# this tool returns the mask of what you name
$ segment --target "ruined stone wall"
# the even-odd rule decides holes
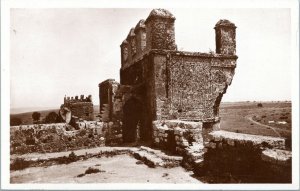
[[[89,121],[94,120],[94,110],[93,106],[92,99],[91,95],[85,98],[84,95],[79,96],[81,97],[75,96],[75,98],[71,97],[71,100],[70,97],[65,97],[64,99],[64,103],[62,106],[62,107],[66,107],[70,109],[71,111],[72,116],[75,116],[84,120],[88,120]]]
[[[153,58],[151,54],[145,56],[140,60],[136,62],[132,65],[126,68],[121,69],[120,73],[121,79],[121,86],[131,86],[130,92],[125,93],[126,98],[123,99],[123,103],[122,110],[126,102],[132,98],[137,99],[142,108],[141,123],[141,137],[146,138],[144,139],[150,140],[151,138],[152,121],[155,119],[155,100],[153,68],[154,67],[151,63]],[[132,113],[133,116],[138,114]]]
[[[199,176],[209,176],[213,177],[212,182],[225,183],[229,182],[232,183],[280,183],[291,183],[291,151],[285,150],[285,140],[281,138],[237,133],[222,131],[215,131],[210,133],[205,145],[205,151],[203,159],[203,162],[194,165],[194,172]]]
[[[135,34],[136,30],[131,29],[126,39],[121,45],[122,61],[122,65],[120,73],[121,77],[121,84],[135,86],[145,83],[151,84],[154,92],[149,99],[155,100],[152,109],[155,113],[152,120],[169,119],[176,119],[209,122],[218,122],[219,105],[223,95],[231,83],[236,65],[237,56],[235,54],[236,43],[235,42],[235,25],[227,20],[221,20],[215,25],[216,37],[216,53],[205,53],[176,51],[175,34],[174,24],[175,18],[171,13],[163,9],[154,9],[149,15],[145,22],[139,22],[136,27],[141,26],[146,32],[146,49],[138,56],[136,56],[135,46],[142,50],[141,45],[135,44],[133,47],[132,39],[137,39],[139,35]],[[146,65],[153,65],[153,70],[149,67]]]
[[[77,122],[78,129],[64,123],[46,124],[25,125],[17,126],[12,126],[10,133],[10,150],[11,154],[22,154],[35,152],[44,153],[53,152],[57,152],[90,148],[108,145],[113,146],[118,145],[122,143],[122,129],[121,122],[105,122],[87,121],[82,122]]]
[[[76,116],[85,120],[89,120],[89,121],[94,119],[94,114],[93,103],[89,102],[79,102],[77,103],[71,103],[68,105],[72,113],[72,116]]]
[[[155,146],[159,148],[170,152],[174,154],[182,155],[184,156],[188,148],[196,145],[201,147],[203,146],[202,127],[202,122],[191,122],[176,120],[168,120],[164,121],[153,121],[153,134],[152,138]],[[202,148],[199,148],[199,152],[200,150]]]
[[[236,43],[235,40],[235,25],[227,20],[221,20],[215,25],[216,37],[216,53],[206,53],[177,51],[177,47],[175,41],[175,18],[169,11],[162,9],[153,9],[146,20],[140,20],[134,28],[131,28],[126,38],[120,46],[121,50],[120,88],[123,86],[131,86],[130,91],[118,96],[118,104],[122,109],[120,119],[127,125],[126,118],[123,111],[132,104],[126,104],[127,101],[136,103],[138,114],[132,113],[132,115],[138,115],[137,118],[141,118],[138,123],[141,127],[141,133],[150,139],[152,134],[152,121],[159,120],[170,120],[175,119],[193,121],[200,121],[204,123],[214,123],[219,124],[219,105],[223,95],[231,83],[236,65],[237,56],[235,54]],[[123,96],[127,97],[125,100]]]
[[[86,148],[90,148],[105,145],[106,124],[93,121],[87,122],[78,122],[79,129],[77,130],[70,126],[64,123],[54,124],[45,124],[29,125],[13,126],[11,127],[10,138],[11,149],[10,150],[11,154],[22,154],[36,152],[44,153],[47,152],[57,152],[80,149]]]
[[[236,56],[218,56],[210,54],[182,52],[166,52],[159,54],[155,54],[154,60],[155,72],[155,82],[157,119],[171,119],[196,120],[205,122],[218,121],[219,106],[222,96],[226,91],[227,88],[231,83],[236,63]]]
[[[100,101],[99,108],[100,116],[100,120],[106,122],[111,121],[113,120],[114,108],[113,108],[115,100],[115,96],[119,88],[119,83],[117,82],[113,79],[109,79],[102,82],[98,85],[99,89],[99,97]]]

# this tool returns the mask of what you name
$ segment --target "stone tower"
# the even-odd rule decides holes
[[[128,34],[120,46],[121,52],[120,85],[116,85],[116,90],[114,94],[107,94],[111,88],[110,86],[103,86],[102,92],[107,96],[111,97],[112,102],[107,105],[111,112],[109,119],[114,119],[122,121],[122,128],[123,140],[126,142],[132,142],[136,140],[136,134],[139,133],[140,141],[150,141],[153,137],[153,123],[159,121],[177,120],[198,122],[203,128],[218,127],[220,123],[219,111],[219,107],[221,100],[232,80],[236,66],[236,49],[235,32],[236,26],[228,20],[221,20],[215,25],[216,39],[216,54],[210,53],[178,51],[175,39],[175,18],[172,13],[164,9],[153,9],[145,20],[139,20],[135,27],[130,29]],[[100,102],[102,103],[107,99],[100,96]]]
[[[175,37],[175,31],[174,27],[175,17],[168,11],[164,9],[153,9],[145,22],[146,27],[147,45],[146,44],[147,50],[154,49],[176,50]]]
[[[231,55],[235,55],[236,51],[236,32],[235,32],[237,27],[234,24],[227,20],[221,20],[215,25],[216,41],[216,53],[219,54]]]

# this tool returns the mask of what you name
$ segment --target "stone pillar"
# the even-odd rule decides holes
[[[108,121],[112,120],[113,111],[114,95],[118,88],[118,83],[113,79],[109,79],[104,81],[99,84],[99,89],[100,107],[100,117],[102,120],[103,121]]]
[[[137,24],[134,30],[134,32],[136,36],[135,35],[136,43],[136,57],[138,57],[142,54],[146,47],[146,30],[144,22],[145,22],[144,20],[140,20]]]
[[[129,44],[130,50],[129,48],[129,52],[128,59],[129,57],[129,62],[133,62],[132,61],[136,54],[136,44],[135,37],[134,28],[131,28],[126,40],[127,40],[127,41]]]
[[[122,68],[127,66],[129,61],[128,62],[129,50],[129,42],[128,44],[127,40],[124,40],[120,46],[121,48],[121,66]]]
[[[216,53],[219,54],[235,55],[236,53],[236,28],[235,24],[234,24],[227,20],[221,20],[215,25],[216,43]]]
[[[175,43],[175,31],[174,27],[175,17],[168,11],[164,9],[153,9],[145,22],[146,28],[146,49],[148,50],[155,49],[176,50],[177,48],[176,44]]]

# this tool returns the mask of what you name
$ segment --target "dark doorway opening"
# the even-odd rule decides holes
[[[175,154],[176,152],[176,142],[175,137],[174,130],[168,130],[167,133],[168,133],[167,142],[167,149],[171,154]]]
[[[140,127],[142,123],[141,119],[142,117],[142,106],[139,100],[135,98],[130,98],[125,104],[123,108],[123,124],[122,128],[123,140],[124,143],[129,143],[136,142],[139,135],[138,134],[140,133],[138,129],[142,128]]]

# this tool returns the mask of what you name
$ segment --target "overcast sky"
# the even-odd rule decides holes
[[[11,108],[24,107],[59,107],[63,102],[64,95],[71,96],[83,94],[92,94],[94,104],[99,104],[98,91],[98,83],[108,78],[113,78],[119,81],[120,57],[120,44],[126,37],[131,27],[135,26],[140,19],[146,19],[152,9],[11,9],[11,47],[10,58]],[[237,66],[232,83],[221,101],[252,101],[291,100],[291,75],[290,14],[289,9],[168,9],[176,16],[175,27],[176,42],[179,50],[203,52],[215,51],[215,33],[213,28],[219,19],[228,19],[237,25]]]

